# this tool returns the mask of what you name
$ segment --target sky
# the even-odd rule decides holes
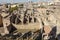
[[[12,1],[12,0],[4,0],[0,0],[0,3],[11,3]],[[18,2],[27,2],[27,0],[13,0],[14,1],[13,2],[17,3]],[[48,1],[52,1],[50,0],[30,0],[34,2],[40,1],[44,1],[47,2]]]

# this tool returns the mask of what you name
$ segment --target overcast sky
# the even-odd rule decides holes
[[[0,0],[0,3],[7,2],[7,3],[11,3],[12,0]],[[27,0],[13,0],[13,2],[27,2]],[[34,2],[40,1],[38,0],[30,0]],[[50,0],[39,0],[42,1],[52,1]]]

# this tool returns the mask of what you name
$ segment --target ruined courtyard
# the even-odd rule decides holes
[[[1,4],[0,7],[0,34],[3,36],[9,34],[10,35],[11,34],[15,35],[14,31],[15,32],[19,32],[16,34],[21,33],[22,34],[20,38],[20,35],[16,40],[45,40],[46,38],[46,40],[50,38],[51,36],[56,39],[51,39],[54,40],[58,39],[59,40],[58,35],[59,33],[60,35],[60,2],[55,2],[51,3],[47,2],[35,2],[37,3],[30,2],[26,2],[28,3],[23,3],[9,4]],[[31,36],[26,36],[29,35]],[[5,39],[0,39],[3,40]],[[10,39],[13,40],[15,39]],[[8,38],[7,40],[9,40]],[[30,33],[32,34],[29,34]],[[37,38],[38,36],[38,39]],[[40,38],[42,39],[39,39]]]

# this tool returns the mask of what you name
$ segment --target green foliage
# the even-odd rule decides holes
[[[48,6],[53,6],[55,4],[51,4]]]
[[[8,8],[8,4],[5,4],[5,7]]]
[[[43,8],[47,8],[45,6],[41,5],[40,7]]]
[[[15,10],[18,10],[18,7],[16,6],[14,7],[10,7],[9,10],[10,14],[11,13]]]
[[[21,7],[19,8],[23,8],[23,4],[18,5]]]
[[[42,5],[37,8],[46,8],[46,6]]]

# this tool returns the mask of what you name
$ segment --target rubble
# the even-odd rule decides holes
[[[21,31],[25,29],[26,30],[27,29],[28,32],[26,33],[25,32],[22,32],[22,36],[21,37],[23,39],[26,37],[26,39],[28,40],[28,38],[29,36],[28,35],[30,35],[31,37],[29,39],[30,39],[32,38],[36,40],[40,40],[39,37],[41,37],[41,40],[44,39],[45,40],[45,39],[49,39],[50,38],[52,40],[56,39],[57,36],[60,36],[58,34],[60,34],[60,29],[59,29],[60,28],[60,17],[59,17],[60,15],[59,15],[60,14],[60,11],[59,10],[60,10],[60,6],[59,5],[57,5],[58,3],[57,4],[54,4],[55,2],[53,3],[53,5],[50,4],[48,2],[42,2],[42,3],[33,3],[33,2],[28,2],[24,4],[24,3],[20,4],[18,3],[18,4],[9,4],[9,5],[7,5],[8,7],[6,7],[6,5],[4,4],[0,6],[0,9],[1,11],[0,11],[0,27],[1,29],[0,29],[0,33],[1,35],[7,35],[7,34],[10,34],[17,30]],[[40,30],[34,33],[34,31],[33,30]],[[31,34],[30,31],[32,31]],[[12,8],[13,6],[14,8]],[[43,30],[45,31],[43,32]],[[33,35],[32,37],[31,35]],[[4,29],[4,30],[1,30]],[[19,29],[22,29],[22,30]],[[54,38],[54,39],[51,38]],[[1,32],[1,31],[3,31]],[[54,31],[52,32],[52,31]],[[37,36],[35,37],[35,36]],[[48,3],[48,4],[47,3]],[[45,5],[46,4],[46,5]],[[48,4],[49,4],[49,5]],[[29,30],[29,31],[28,30]],[[30,34],[29,33],[30,33]],[[26,35],[25,35],[26,34]],[[20,37],[20,36],[19,36]],[[51,37],[52,36],[52,37]],[[42,37],[43,37],[43,38]],[[59,39],[59,38],[58,39]]]

